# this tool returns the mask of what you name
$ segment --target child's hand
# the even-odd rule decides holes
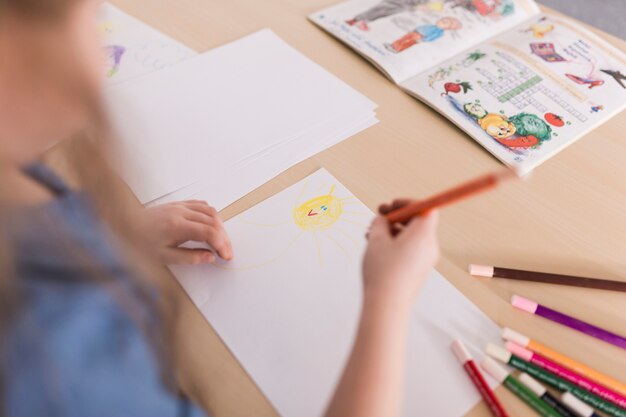
[[[364,261],[364,293],[366,302],[381,302],[392,307],[398,307],[408,312],[412,306],[425,280],[439,257],[439,250],[436,232],[438,221],[438,213],[432,213],[427,216],[416,218],[404,226],[396,226],[392,228],[384,217],[380,216],[373,222],[369,234],[369,244]],[[385,214],[410,202],[397,200],[391,206],[382,206],[380,210],[381,214]]]
[[[146,209],[142,216],[148,238],[155,247],[160,258],[165,264],[196,264],[213,263],[216,259],[213,252],[205,249],[194,249],[180,248],[179,246],[188,241],[194,241],[206,243],[215,250],[218,256],[226,260],[231,260],[233,256],[232,245],[216,210],[203,201],[188,201],[161,205]]]

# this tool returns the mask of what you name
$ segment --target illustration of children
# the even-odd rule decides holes
[[[453,17],[445,17],[440,19],[434,24],[429,24],[418,26],[414,31],[410,32],[401,38],[390,44],[388,43],[384,44],[385,48],[394,53],[400,53],[419,43],[426,42],[433,42],[443,37],[446,31],[455,31],[462,28],[462,23],[457,19]]]
[[[477,13],[481,16],[496,19],[512,14],[515,10],[515,3],[511,0],[448,0],[452,3],[452,7],[465,9],[471,12]]]
[[[598,113],[603,110],[604,110],[604,106],[602,105],[595,105],[591,107],[591,113]]]
[[[364,31],[369,31],[370,29],[368,24],[377,20],[395,15],[412,10],[420,5],[428,3],[429,0],[382,0],[379,4],[354,17],[354,18],[345,22],[349,25],[356,27]]]

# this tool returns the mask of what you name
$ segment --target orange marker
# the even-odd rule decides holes
[[[415,217],[423,215],[434,209],[444,207],[478,194],[494,189],[503,181],[512,178],[517,177],[514,171],[508,169],[482,176],[474,180],[468,182],[436,195],[428,199],[415,202],[390,213],[385,216],[390,223],[404,223]]]
[[[502,335],[503,339],[513,342],[523,347],[547,358],[554,362],[595,382],[621,394],[626,396],[626,384],[599,372],[556,351],[509,328],[504,328]]]

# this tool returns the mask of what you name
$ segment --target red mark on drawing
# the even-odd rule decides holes
[[[311,209],[308,214],[307,216],[310,217],[315,216],[319,213],[313,213],[313,209]]]

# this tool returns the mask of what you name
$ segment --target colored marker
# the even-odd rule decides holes
[[[479,392],[489,408],[493,416],[498,417],[508,417],[508,415],[479,370],[469,352],[459,339],[452,344],[452,349],[471,380]]]
[[[626,397],[626,384],[620,382],[568,357],[541,344],[519,333],[508,328],[504,328],[502,335],[503,339],[515,343],[528,349],[546,358],[551,360],[560,365],[616,392]]]
[[[520,382],[532,391],[547,404],[555,410],[560,415],[564,417],[576,417],[576,415],[572,412],[546,389],[543,385],[526,373],[521,373],[518,378]]]
[[[581,277],[566,275],[538,272],[519,270],[492,266],[470,265],[469,270],[471,275],[492,278],[499,278],[532,282],[597,289],[622,292],[626,292],[626,282],[602,279]]]
[[[503,181],[509,179],[517,177],[515,172],[507,168],[501,171],[485,175],[463,184],[426,199],[422,199],[406,206],[391,212],[385,216],[390,224],[404,223],[415,217],[423,215],[434,209],[444,207],[466,199],[472,196],[494,189]]]
[[[521,383],[511,375],[502,367],[492,359],[488,357],[486,357],[481,364],[482,368],[495,379],[503,385],[522,400],[539,414],[543,417],[561,417],[558,413],[551,408],[533,392]]]
[[[498,346],[490,344],[486,347],[488,355],[532,376],[537,379],[561,391],[568,391],[581,400],[595,408],[615,417],[626,417],[626,410],[623,409],[563,379],[556,376],[549,372],[529,363]]]
[[[541,305],[531,300],[515,295],[510,299],[513,306],[524,311],[540,316],[552,321],[573,329],[626,350],[626,338],[580,320]]]
[[[511,342],[506,342],[506,349],[513,354],[532,364],[552,373],[557,376],[594,394],[623,408],[626,408],[626,398],[615,392],[571,371],[542,356]]]
[[[564,392],[561,397],[562,402],[577,415],[581,417],[600,417],[594,410],[594,409],[581,401],[569,392]]]

